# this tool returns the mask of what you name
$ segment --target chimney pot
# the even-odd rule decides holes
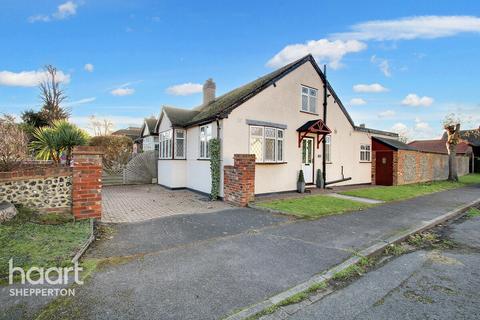
[[[210,79],[206,80],[203,86],[203,105],[206,105],[215,100],[216,90],[216,85],[212,78],[208,78]]]

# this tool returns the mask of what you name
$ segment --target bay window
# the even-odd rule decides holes
[[[177,159],[185,159],[185,150],[186,142],[185,144],[186,138],[186,132],[185,130],[175,129],[175,144],[174,148],[175,152],[174,158]]]
[[[270,127],[256,126],[250,126],[250,133],[249,154],[255,154],[257,163],[280,162],[284,162],[284,130]]]
[[[159,133],[159,158],[162,159],[170,159],[172,156],[172,130],[170,130]]]

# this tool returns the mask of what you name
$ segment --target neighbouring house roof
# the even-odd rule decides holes
[[[478,129],[466,130],[460,130],[459,135],[462,140],[465,140],[469,142],[472,146],[476,147],[480,147],[480,126]],[[447,134],[445,131],[442,137],[442,141],[447,139]]]
[[[151,118],[146,118],[144,121],[144,123],[141,129],[141,137],[147,136],[145,135],[144,134],[145,129],[147,126],[148,134],[149,135],[155,135],[157,134],[155,128],[156,130],[157,119],[154,117],[149,117]]]
[[[444,154],[448,154],[446,144],[446,140],[439,139],[441,140],[418,140],[410,142],[408,146],[411,146],[419,151],[427,152]],[[465,142],[461,142],[457,144],[457,154],[464,154],[472,152],[470,145]]]
[[[172,122],[171,115],[176,118],[177,124],[186,127],[200,124],[227,117],[229,113],[241,104],[276,82],[305,63],[311,62],[313,66],[323,81],[325,81],[325,76],[315,61],[312,55],[308,55],[268,74],[218,97],[207,105],[198,107],[191,110],[187,110],[179,108],[165,107],[163,108]],[[329,91],[352,126],[354,127],[353,121],[332,87],[327,80],[327,86]]]
[[[140,130],[143,130],[139,127],[129,127],[127,128],[118,130],[112,133],[112,135],[128,136],[129,137],[133,140],[134,140],[140,136],[142,131]]]
[[[368,128],[360,126],[354,126],[354,130],[364,132],[373,134],[384,135],[398,138],[399,135],[396,133],[380,130]]]
[[[396,150],[416,150],[415,148],[398,140],[375,136],[371,138],[390,147],[395,149]]]

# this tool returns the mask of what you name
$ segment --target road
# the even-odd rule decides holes
[[[446,236],[457,244],[453,249],[443,250],[422,250],[410,253],[399,257],[380,268],[367,274],[363,277],[344,288],[327,296],[323,299],[296,312],[286,319],[316,320],[323,319],[465,319],[480,319],[480,217],[475,217],[449,226],[446,231]],[[279,315],[275,314],[263,319],[280,319]]]

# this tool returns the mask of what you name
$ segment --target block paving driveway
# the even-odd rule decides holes
[[[208,213],[230,208],[231,206],[221,201],[213,202],[208,201],[208,197],[188,190],[169,190],[158,185],[123,185],[121,186],[107,186],[102,189],[102,199],[103,213],[102,222],[107,223],[119,223],[138,222],[158,218],[180,214]]]

